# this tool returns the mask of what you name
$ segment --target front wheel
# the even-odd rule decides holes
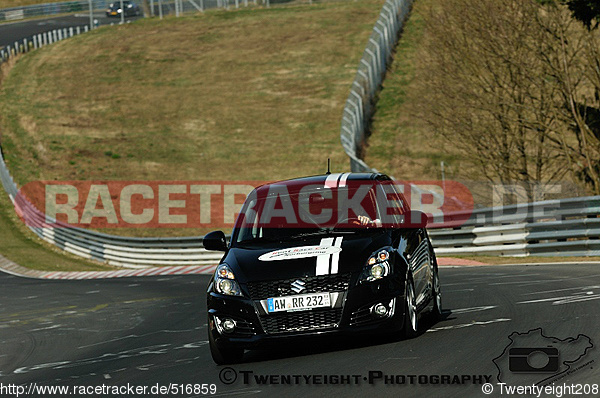
[[[418,334],[418,318],[416,302],[416,298],[414,290],[414,286],[412,278],[408,278],[406,282],[406,287],[404,305],[404,319],[403,336],[406,340],[414,337]]]
[[[225,348],[219,347],[214,340],[212,332],[209,325],[208,333],[209,337],[209,345],[212,358],[214,362],[218,365],[233,364],[241,362],[243,358],[244,352],[243,348],[231,348],[233,347]]]

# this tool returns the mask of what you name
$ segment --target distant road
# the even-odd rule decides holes
[[[30,20],[19,22],[15,22],[0,24],[0,48],[12,44],[16,41],[33,35],[57,29],[86,25],[89,24],[89,14],[82,13],[66,16],[43,19]],[[93,17],[98,20],[99,25],[108,25],[112,23],[118,24],[121,18],[108,18],[102,13],[96,12]],[[128,17],[125,21],[133,21],[142,17]]]

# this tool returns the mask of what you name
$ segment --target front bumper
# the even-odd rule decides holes
[[[377,281],[357,284],[354,277],[350,282],[349,288],[344,291],[330,292],[338,300],[332,300],[332,308],[291,312],[267,313],[260,299],[255,300],[245,297],[227,296],[210,291],[207,300],[209,331],[217,345],[224,347],[254,348],[274,343],[286,342],[292,339],[315,338],[320,336],[357,334],[378,331],[392,332],[402,329],[404,315],[403,311],[404,279],[391,276]],[[225,319],[233,319],[236,326],[232,332],[226,332],[219,325]],[[389,311],[383,316],[375,315],[372,310],[376,304],[384,304]],[[244,286],[241,290],[248,291]]]

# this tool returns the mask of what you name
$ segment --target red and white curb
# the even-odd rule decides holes
[[[164,276],[179,275],[213,275],[217,265],[185,266],[157,267],[153,267],[130,269],[125,269],[110,271],[87,271],[81,272],[59,271],[42,271],[29,269],[21,266],[11,261],[0,255],[0,270],[9,274],[17,276],[44,279],[56,279],[79,280],[136,277]]]

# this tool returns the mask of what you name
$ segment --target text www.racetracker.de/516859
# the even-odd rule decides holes
[[[206,395],[213,395],[217,393],[217,388],[215,384],[182,384],[173,383],[166,385],[155,384],[150,386],[129,384],[121,385],[73,386],[48,386],[32,383],[24,385],[10,384],[0,384],[0,396],[17,397],[48,395],[71,395],[75,396],[96,395],[126,396],[147,395],[179,395],[183,394]]]

